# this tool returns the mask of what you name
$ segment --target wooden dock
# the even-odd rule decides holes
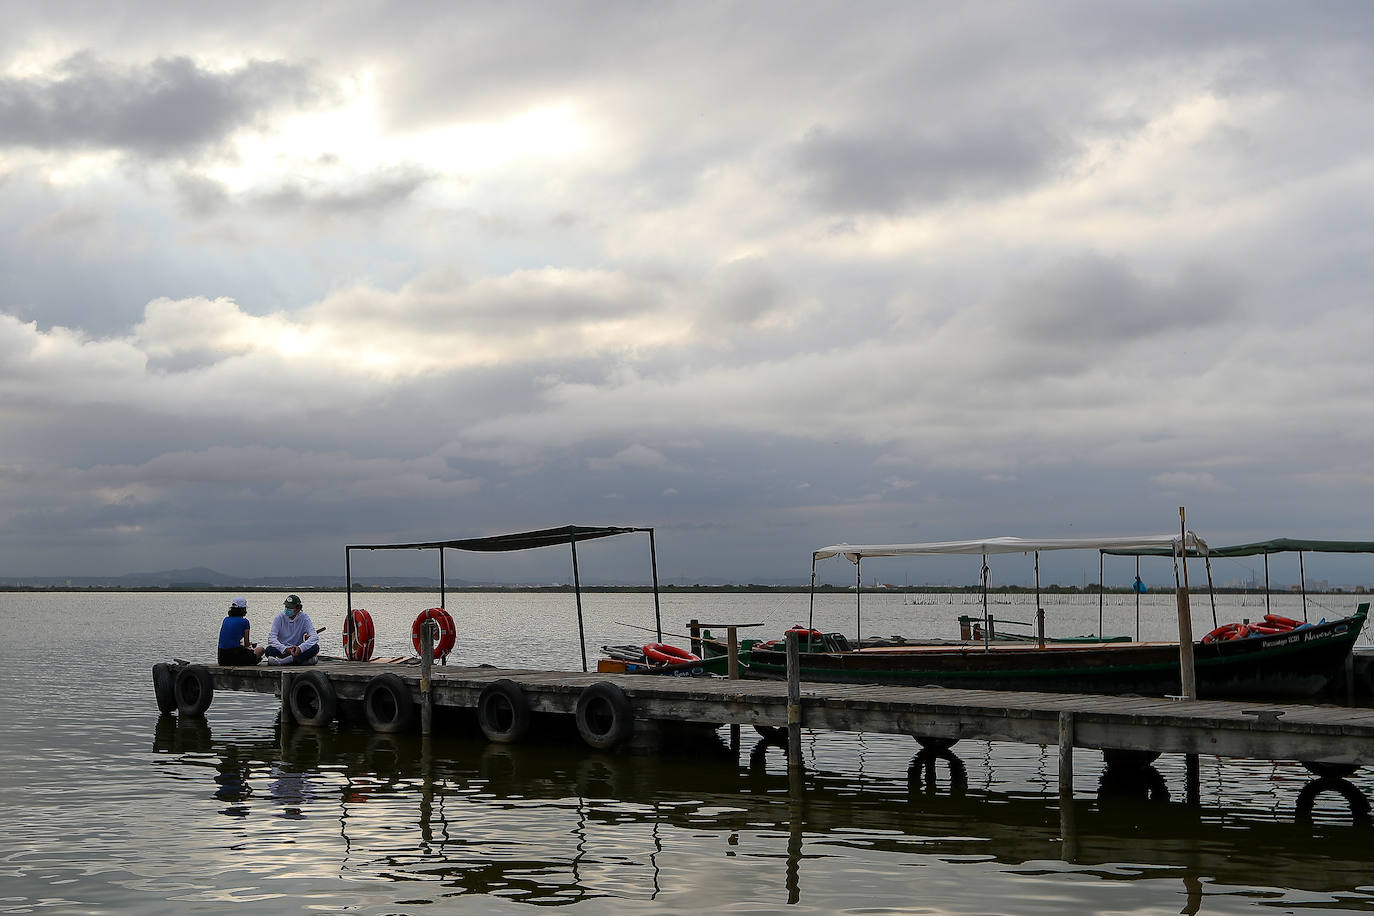
[[[587,697],[610,698],[602,716],[629,716],[629,722],[614,723],[617,741],[645,723],[711,723],[911,735],[936,745],[956,739],[979,739],[1059,746],[1062,784],[1071,773],[1073,748],[1302,761],[1336,768],[1374,765],[1374,709],[1247,702],[1175,701],[1171,699],[803,682],[795,703],[789,703],[789,685],[784,682],[448,666],[432,669],[430,697],[435,708],[477,710],[499,693],[515,706],[515,720],[527,713],[587,717]],[[417,710],[424,701],[420,668],[416,665],[325,661],[310,667],[243,667],[197,666],[218,690],[251,691],[282,697],[284,715],[290,716],[301,683],[308,700],[324,689],[341,706],[366,700],[381,675],[392,685],[401,684]],[[496,740],[520,740],[519,728],[503,733],[498,722]],[[184,668],[172,669],[180,691]]]

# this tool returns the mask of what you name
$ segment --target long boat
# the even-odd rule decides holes
[[[1179,642],[1105,642],[1097,644],[1055,644],[1041,640],[1034,644],[924,645],[802,653],[800,661],[803,680],[951,686],[968,688],[1175,696],[1186,694]],[[1317,695],[1345,677],[1350,653],[1368,615],[1369,603],[1361,603],[1352,616],[1300,626],[1284,632],[1191,643],[1196,695],[1204,698],[1299,697]],[[989,553],[1036,553],[1046,550],[1095,549],[1103,553],[1145,555],[1206,556],[1207,545],[1190,532],[1185,536],[1084,539],[1027,539],[1013,538],[892,545],[834,545],[813,552],[813,588],[815,560],[843,556],[859,566],[864,557],[880,557],[982,554],[985,580]],[[786,659],[783,647],[755,646],[749,658],[748,677],[785,677]],[[1215,552],[1231,557],[1252,544]],[[1187,610],[1186,591],[1181,589],[1180,605]],[[1043,608],[1037,610],[1043,638]]]

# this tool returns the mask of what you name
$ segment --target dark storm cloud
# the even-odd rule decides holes
[[[282,62],[254,61],[227,72],[210,71],[186,57],[160,58],[142,66],[120,66],[84,52],[64,60],[53,74],[41,77],[8,77],[0,79],[0,145],[46,149],[113,149],[155,158],[191,154],[224,139],[237,129],[255,123],[264,112],[282,106],[304,104],[319,96],[307,69]]]

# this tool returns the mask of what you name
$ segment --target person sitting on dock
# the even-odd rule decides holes
[[[301,599],[294,594],[285,599],[283,611],[277,614],[272,623],[265,652],[270,664],[281,665],[293,664],[298,665],[314,664],[319,651],[319,640],[317,632],[308,615],[303,612]]]
[[[250,666],[258,664],[264,653],[264,649],[251,642],[249,637],[250,625],[247,619],[247,600],[243,597],[234,597],[231,602],[227,615],[222,623],[219,637],[217,659],[218,665],[239,666]]]

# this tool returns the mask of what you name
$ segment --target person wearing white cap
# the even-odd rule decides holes
[[[243,597],[234,597],[231,602],[227,615],[222,623],[218,645],[218,664],[223,665],[249,666],[259,664],[265,650],[250,641],[250,625],[247,619],[247,600]]]

